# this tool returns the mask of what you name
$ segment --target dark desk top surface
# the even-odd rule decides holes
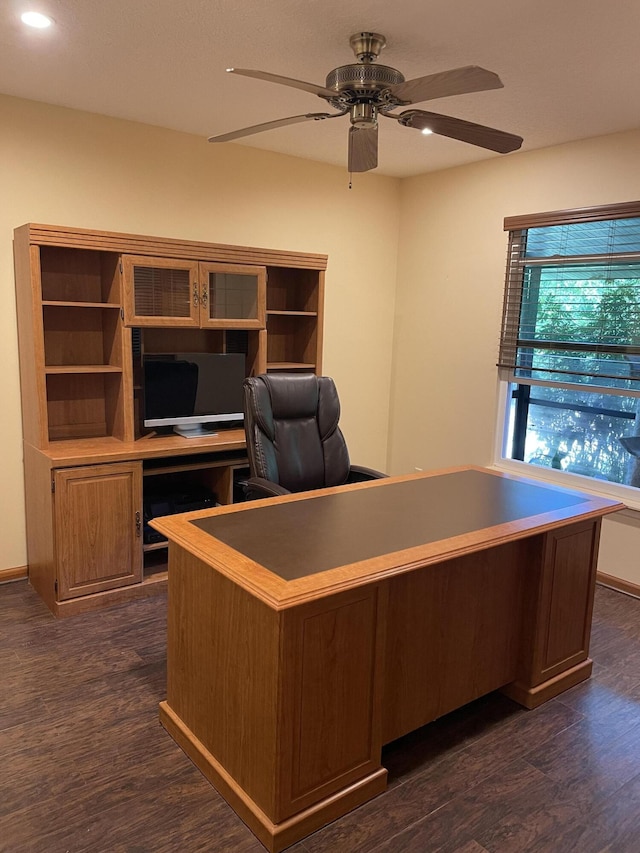
[[[231,512],[195,519],[189,522],[287,581],[388,554],[555,511],[567,510],[590,499],[587,495],[496,475],[482,470],[471,469],[401,481],[384,481],[384,487],[365,488],[321,495],[315,498],[253,507],[250,511]]]

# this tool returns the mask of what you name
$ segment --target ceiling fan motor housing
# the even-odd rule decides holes
[[[375,97],[376,94],[391,86],[404,82],[405,78],[400,72],[393,68],[383,65],[358,63],[338,67],[334,69],[326,76],[326,88],[334,90],[338,93],[353,92],[359,95]]]
[[[350,45],[358,59],[357,63],[337,67],[327,74],[325,88],[336,91],[336,98],[329,101],[334,108],[342,110],[348,108],[352,125],[358,128],[370,128],[376,126],[378,111],[387,112],[399,103],[389,91],[390,87],[405,82],[404,76],[394,68],[375,64],[380,53],[386,44],[386,37],[378,33],[363,31],[350,36]]]
[[[405,78],[398,70],[387,66],[362,63],[339,66],[328,74],[326,80],[326,88],[335,90],[337,95],[336,100],[330,102],[337,110],[348,106],[350,110],[351,124],[357,127],[369,127],[377,123],[377,112],[391,110],[398,103],[388,91],[390,86],[404,82]]]

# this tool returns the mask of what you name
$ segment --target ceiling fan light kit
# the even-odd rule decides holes
[[[358,62],[337,67],[328,73],[324,86],[250,69],[228,68],[229,72],[303,90],[322,98],[334,109],[334,113],[309,113],[268,122],[209,138],[209,142],[225,142],[272,129],[310,120],[318,121],[348,115],[350,119],[348,155],[348,172],[365,172],[375,168],[378,162],[378,116],[394,119],[402,126],[448,137],[500,153],[518,150],[524,140],[519,136],[445,115],[415,109],[393,112],[397,108],[438,98],[499,88],[503,85],[497,74],[477,66],[467,66],[408,80],[397,69],[375,63],[387,39],[379,33],[361,32],[351,36],[349,41]]]

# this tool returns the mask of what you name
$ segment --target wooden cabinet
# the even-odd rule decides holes
[[[27,224],[13,232],[22,400],[29,573],[31,582],[55,614],[62,615],[145,594],[167,586],[161,546],[147,547],[138,534],[135,514],[143,511],[144,495],[159,476],[180,478],[209,487],[220,503],[230,503],[238,495],[237,480],[246,465],[244,432],[235,428],[193,440],[144,430],[141,367],[144,353],[203,352],[244,354],[246,376],[282,369],[321,372],[323,287],[327,256],[52,226]]]
[[[266,268],[240,265],[200,264],[201,291],[200,296],[200,325],[216,328],[247,328],[256,329],[265,328]]]
[[[266,268],[262,266],[231,264],[219,264],[125,255],[122,259],[122,266],[125,300],[125,322],[132,326],[159,326],[250,329],[265,328]]]
[[[58,599],[62,600],[103,591],[142,581],[142,550],[140,546],[142,518],[142,466],[140,462],[109,464],[59,470],[54,473],[54,496],[57,585]]]
[[[124,255],[122,259],[122,266],[124,297],[124,314],[127,325],[154,326],[175,325],[196,327],[200,326],[198,267],[197,261],[176,260],[168,258],[160,258]]]

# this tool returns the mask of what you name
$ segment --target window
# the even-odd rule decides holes
[[[499,363],[509,384],[504,443],[504,457],[611,482],[640,487],[640,202],[506,219],[504,228],[510,232]]]

